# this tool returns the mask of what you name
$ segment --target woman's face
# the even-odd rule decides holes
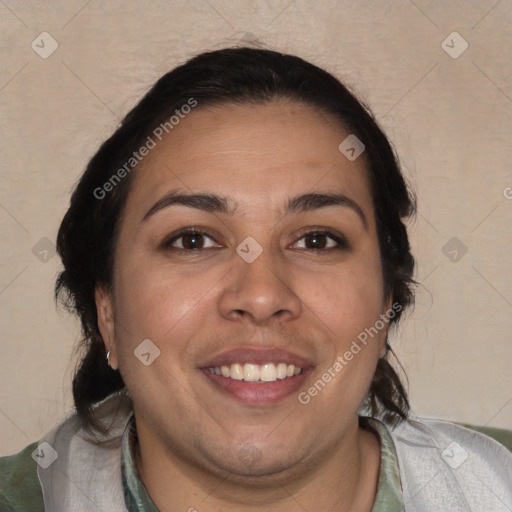
[[[363,154],[351,162],[337,148],[350,133],[304,104],[284,101],[255,106],[223,106],[194,109],[147,155],[136,171],[124,214],[115,256],[113,296],[97,291],[97,301],[101,331],[111,354],[110,362],[119,368],[133,400],[139,434],[196,467],[215,472],[226,470],[238,475],[260,475],[293,468],[306,461],[311,464],[330,453],[348,433],[357,429],[357,411],[367,392],[379,357],[383,354],[387,324],[349,357],[344,356],[361,333],[374,326],[390,305],[384,301],[382,273],[374,214]],[[334,367],[339,355],[345,364]]]

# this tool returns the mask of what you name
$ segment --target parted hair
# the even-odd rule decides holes
[[[302,102],[337,120],[365,145],[364,154],[375,214],[382,268],[385,296],[401,306],[389,323],[396,324],[414,298],[414,262],[404,221],[416,212],[414,194],[407,185],[394,150],[367,105],[330,73],[298,57],[262,48],[235,47],[201,53],[162,76],[126,116],[116,130],[100,147],[88,164],[73,191],[68,209],[58,230],[57,247],[63,266],[55,285],[55,297],[80,318],[82,333],[80,357],[73,380],[73,394],[76,411],[86,430],[92,433],[105,431],[94,414],[94,406],[109,395],[125,388],[121,373],[106,364],[104,342],[98,328],[98,320],[94,294],[97,286],[111,288],[116,243],[123,211],[137,167],[128,173],[106,194],[95,193],[132,157],[159,125],[192,99],[197,102],[197,106],[259,104],[281,99]],[[366,401],[371,414],[394,424],[408,417],[409,409],[407,391],[389,360],[392,351],[388,343],[385,357],[379,359]]]

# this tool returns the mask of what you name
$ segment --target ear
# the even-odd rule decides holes
[[[98,286],[95,290],[95,299],[98,321],[98,327],[104,342],[106,353],[110,352],[108,363],[115,371],[118,367],[117,360],[117,355],[115,343],[115,326],[112,294],[102,286]]]

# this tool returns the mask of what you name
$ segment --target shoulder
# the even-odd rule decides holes
[[[32,458],[32,453],[37,447],[38,443],[34,442],[20,452],[10,456],[0,457],[0,509],[4,512],[22,512],[30,510],[32,512],[44,512],[43,497],[37,474],[37,464]]]
[[[451,467],[468,458],[486,466],[488,462],[495,467],[499,466],[508,470],[505,474],[508,478],[512,479],[512,453],[502,444],[491,437],[480,432],[476,429],[470,428],[448,421],[415,417],[405,421],[395,429],[391,429],[391,435],[397,443],[409,446],[421,446],[430,448],[438,452],[439,456]],[[451,457],[455,457],[457,461],[451,460]]]
[[[502,428],[498,428],[485,426],[476,426],[468,424],[462,423],[457,423],[457,425],[467,428],[485,435],[486,436],[490,437],[506,447],[512,453],[512,430],[507,430]]]
[[[512,454],[506,447],[490,437],[476,431],[451,422],[416,417],[407,420],[394,428],[388,427],[396,449],[404,493],[411,502],[411,510],[466,510],[469,505],[471,511],[505,510],[512,509]]]
[[[447,442],[453,443],[457,443],[470,454],[474,454],[485,459],[487,455],[493,458],[497,457],[509,464],[512,463],[512,454],[503,441],[511,433],[505,430],[499,429],[486,430],[485,433],[476,427],[467,426],[444,420],[421,418],[417,418],[409,422],[409,429],[412,431],[421,429],[438,443],[437,448],[444,448]],[[490,433],[499,434],[491,436]]]
[[[69,506],[70,495],[79,502],[83,497],[80,488],[69,482],[84,481],[84,474],[88,475],[87,486],[93,481],[99,482],[102,478],[109,486],[108,492],[112,491],[111,481],[105,475],[109,476],[107,463],[117,469],[118,458],[116,449],[120,449],[120,438],[132,413],[131,399],[124,393],[116,393],[96,405],[98,419],[106,424],[108,432],[101,441],[85,432],[76,412],[69,413],[68,417],[38,441],[31,444],[17,454],[0,458],[0,512],[43,512],[45,508],[44,496],[48,496],[46,506],[47,510],[75,510]],[[32,456],[33,452],[40,446],[40,452],[44,458],[43,445],[45,441],[58,454],[49,465],[45,466],[40,458],[41,469]],[[98,459],[94,458],[98,453],[105,464],[98,467]],[[74,479],[68,477],[73,471]],[[112,510],[108,506],[101,510]],[[86,458],[88,464],[84,466]]]

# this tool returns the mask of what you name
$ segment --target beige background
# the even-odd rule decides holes
[[[70,382],[74,366],[72,351],[78,332],[76,320],[54,306],[52,290],[59,263],[57,255],[43,262],[31,250],[44,237],[54,241],[72,186],[99,144],[112,132],[121,117],[162,73],[199,51],[256,38],[271,47],[299,55],[329,69],[355,88],[369,103],[400,154],[405,171],[419,197],[419,215],[410,227],[413,246],[419,262],[416,278],[421,281],[416,306],[393,340],[409,378],[413,408],[419,414],[512,428],[512,285],[511,256],[512,194],[512,52],[512,3],[508,1],[386,1],[364,2],[343,0],[245,1],[206,0],[134,2],[83,0],[53,2],[4,0],[0,2],[0,157],[0,311],[0,455],[15,452],[50,429],[71,407]],[[58,49],[45,60],[30,47],[41,32],[48,32],[58,43]],[[469,43],[468,49],[455,60],[440,45],[455,30]],[[460,249],[442,248],[454,236],[468,249],[462,259]],[[447,40],[454,53],[462,48],[460,39]]]

